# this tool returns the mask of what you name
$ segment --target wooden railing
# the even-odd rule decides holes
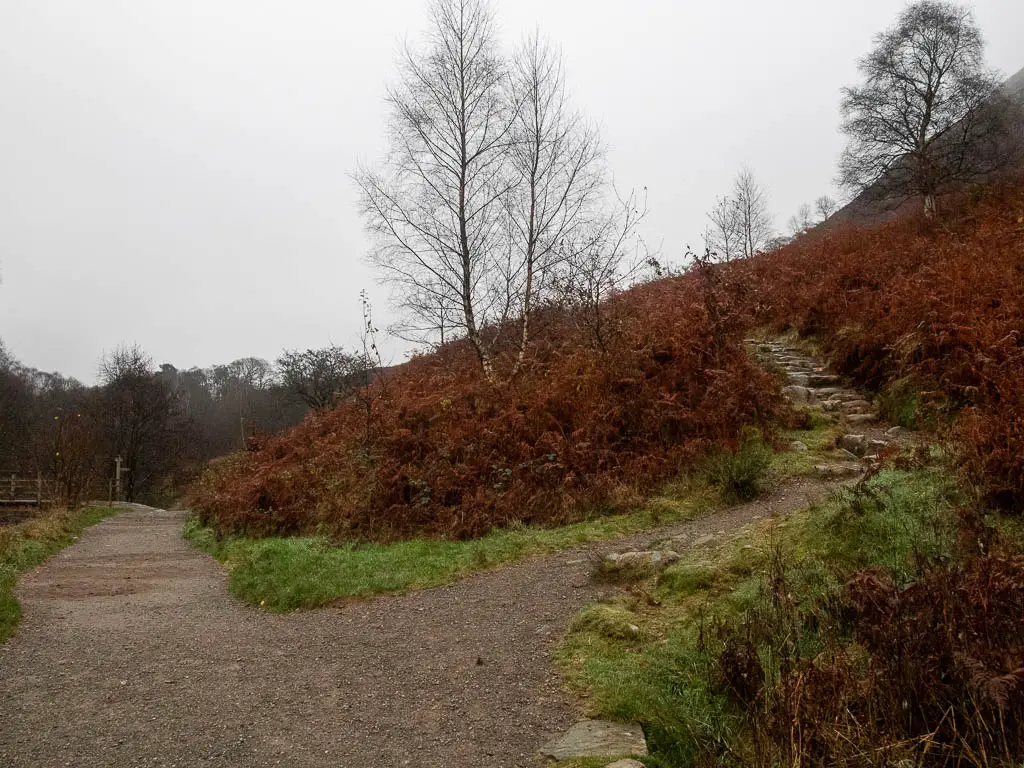
[[[8,471],[0,470],[0,505],[7,506],[18,506],[41,507],[51,502],[47,497],[45,484],[41,473],[31,476],[20,474],[16,471]]]

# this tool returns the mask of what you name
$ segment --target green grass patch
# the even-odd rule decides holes
[[[265,538],[217,537],[214,531],[191,519],[186,525],[185,536],[196,547],[215,557],[228,568],[230,589],[237,598],[277,612],[321,606],[338,599],[364,597],[382,593],[439,586],[480,571],[534,555],[566,549],[587,542],[631,534],[700,516],[721,502],[714,490],[702,485],[684,486],[676,494],[654,498],[639,510],[623,514],[603,516],[558,528],[517,527],[497,530],[477,539],[461,541],[418,539],[388,544],[366,543],[333,543],[322,537]]]
[[[773,452],[756,430],[749,430],[743,437],[736,451],[720,451],[709,456],[701,463],[701,472],[708,483],[713,486],[719,488],[725,499],[730,502],[750,501],[760,493],[763,481],[773,458]]]
[[[13,591],[19,575],[39,565],[55,553],[74,542],[86,527],[90,526],[115,513],[114,509],[94,507],[87,507],[68,512],[49,512],[40,517],[14,525],[0,527],[0,643],[5,642],[14,632],[20,620],[21,609]]]
[[[193,519],[186,524],[185,536],[193,545],[221,561],[230,572],[229,583],[233,596],[276,612],[321,606],[340,599],[365,597],[383,593],[438,586],[458,580],[474,572],[510,563],[525,557],[562,550],[588,542],[632,534],[694,518],[734,501],[751,498],[764,486],[776,486],[795,476],[808,474],[830,454],[838,427],[832,422],[814,418],[811,428],[784,434],[783,444],[798,438],[810,447],[808,452],[772,452],[755,431],[749,433],[737,452],[711,456],[692,477],[683,476],[631,513],[596,516],[585,521],[556,528],[520,526],[497,530],[477,539],[465,541],[418,539],[388,544],[366,543],[336,543],[322,537],[219,538],[214,530]]]
[[[586,696],[590,714],[643,723],[652,754],[650,766],[727,763],[744,750],[744,708],[716,685],[722,626],[737,626],[752,615],[768,615],[773,609],[772,575],[784,570],[787,596],[808,615],[837,598],[850,574],[872,564],[890,569],[897,581],[910,582],[922,557],[937,560],[951,556],[955,541],[955,507],[960,501],[959,492],[942,467],[911,470],[885,470],[856,490],[847,490],[782,522],[767,521],[751,527],[741,539],[700,551],[701,561],[682,561],[624,594],[613,603],[589,607],[574,621],[557,657],[571,687]],[[817,629],[802,627],[797,636],[811,658],[819,651]],[[774,650],[769,641],[756,641],[764,670],[771,674]],[[624,626],[637,627],[628,634],[618,631]]]
[[[911,429],[918,429],[924,426],[919,405],[920,393],[923,389],[935,389],[908,377],[904,377],[888,383],[880,394],[879,403],[879,409],[882,416],[888,421],[896,425]]]
[[[809,428],[783,431],[777,439],[780,446],[786,449],[773,454],[765,481],[769,485],[775,485],[790,478],[817,476],[815,467],[824,463],[848,460],[838,454],[835,448],[836,440],[845,431],[838,419],[823,413],[817,408],[812,407],[807,409]],[[790,444],[799,441],[807,447],[806,451],[788,450]]]

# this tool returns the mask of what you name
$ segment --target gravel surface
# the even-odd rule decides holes
[[[539,746],[580,718],[579,704],[566,694],[549,658],[567,622],[583,604],[614,588],[590,583],[593,560],[599,554],[682,533],[721,541],[757,517],[789,513],[824,495],[831,487],[818,482],[790,485],[772,496],[695,521],[529,560],[472,577],[448,587],[278,616],[236,602],[227,593],[225,572],[217,562],[189,546],[182,538],[183,513],[136,507],[86,530],[80,541],[25,577],[18,588],[25,618],[15,637],[0,649],[0,766],[304,766],[533,767]]]

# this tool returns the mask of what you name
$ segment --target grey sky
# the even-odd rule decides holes
[[[359,327],[358,291],[369,288],[382,326],[387,323],[387,294],[363,262],[366,244],[348,174],[360,160],[372,161],[383,153],[384,94],[402,38],[416,38],[425,21],[425,0],[354,3],[323,0],[0,0],[0,334],[17,357],[31,365],[92,380],[99,355],[123,340],[139,342],[159,361],[188,368],[253,355],[274,359],[282,348],[352,343]],[[779,229],[800,204],[830,190],[842,138],[836,133],[838,89],[855,79],[855,60],[904,5],[896,0],[834,0],[685,2],[681,0],[498,0],[500,24],[509,45],[535,25],[563,48],[574,101],[599,123],[619,187],[648,187],[650,212],[643,235],[677,260],[685,243],[697,244],[707,209],[746,162],[769,190]],[[992,64],[1009,74],[1024,66],[1024,2],[985,0],[974,5]]]

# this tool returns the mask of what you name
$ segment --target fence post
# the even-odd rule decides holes
[[[37,470],[37,505],[40,509],[42,508],[43,494],[43,487],[42,472]]]
[[[10,477],[10,495],[11,501],[16,501],[16,476],[13,472]]]

